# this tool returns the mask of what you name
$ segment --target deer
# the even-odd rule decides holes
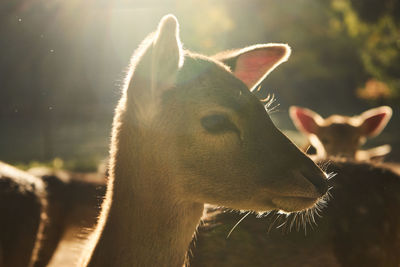
[[[323,199],[329,188],[327,176],[315,163],[274,126],[262,103],[252,92],[272,70],[289,57],[290,49],[286,44],[262,44],[225,52],[209,57],[184,50],[179,37],[179,25],[175,16],[167,15],[161,19],[156,31],[148,36],[134,53],[115,113],[111,137],[109,171],[106,193],[98,223],[80,262],[81,266],[183,266],[187,257],[187,250],[202,216],[205,202],[235,209],[259,211],[278,210],[293,212],[313,208]]]
[[[55,175],[49,172],[40,174],[36,171],[23,171],[0,161],[0,209],[3,213],[0,217],[0,230],[0,267],[19,266],[43,267],[48,265],[54,254],[58,245],[67,229],[73,227],[88,228],[94,225],[98,214],[99,198],[104,195],[104,184],[84,179],[72,179],[59,174]]]
[[[45,266],[39,264],[39,256],[47,222],[47,200],[45,186],[42,180],[30,174],[0,161],[0,208],[1,212],[0,221],[0,267],[20,267]]]
[[[382,158],[391,151],[390,145],[384,145],[366,150],[360,150],[361,146],[366,142],[367,138],[375,137],[381,133],[389,121],[392,115],[392,109],[388,106],[382,106],[368,110],[357,116],[352,117],[335,114],[324,119],[324,118],[315,112],[309,109],[295,106],[291,106],[289,110],[290,117],[298,130],[307,136],[309,142],[316,150],[316,157],[322,159],[328,156],[340,156],[363,161],[367,161],[374,158]],[[307,148],[311,145],[307,145]]]
[[[44,230],[41,249],[35,266],[58,266],[58,256],[55,254],[65,254],[66,247],[60,244],[64,241],[69,244],[70,252],[68,256],[68,263],[63,259],[62,264],[71,266],[75,264],[79,256],[79,252],[76,248],[85,244],[86,239],[96,222],[99,214],[100,206],[105,194],[105,173],[77,173],[51,169],[43,167],[35,167],[26,171],[38,177],[44,182],[48,203],[47,214],[49,218],[47,226]]]
[[[385,166],[375,162],[361,162],[344,158],[330,158],[328,165],[326,160],[318,162],[326,172],[334,172],[338,174],[330,180],[333,187],[328,193],[332,195],[327,206],[317,213],[293,214],[288,215],[274,212],[260,218],[258,214],[233,213],[220,208],[208,207],[205,215],[191,246],[190,266],[196,267],[201,266],[266,266],[277,267],[286,266],[290,267],[323,266],[331,267],[356,266],[374,267],[379,266],[391,266],[395,267],[400,265],[400,256],[398,252],[400,248],[400,214],[396,211],[400,210],[400,176]]]

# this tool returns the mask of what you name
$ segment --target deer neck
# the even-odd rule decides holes
[[[116,148],[112,154],[110,170],[109,188],[106,198],[110,204],[107,217],[104,213],[104,227],[90,262],[90,266],[142,266],[182,266],[191,240],[195,232],[203,211],[203,203],[183,202],[174,194],[173,186],[170,186],[172,178],[168,177],[158,171],[157,163],[153,161],[151,155],[143,154],[146,150],[146,140],[132,140],[132,130],[121,128],[118,134],[118,142],[113,142]]]

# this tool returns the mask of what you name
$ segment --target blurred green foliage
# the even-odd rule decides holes
[[[15,162],[15,166],[23,170],[28,170],[32,168],[39,167],[45,167],[49,168],[53,170],[65,170],[73,172],[97,172],[99,167],[101,160],[95,157],[88,158],[84,158],[70,159],[66,161],[60,158],[55,158],[51,160],[43,161],[33,160],[35,161],[19,162]]]
[[[360,57],[366,72],[378,81],[385,82],[390,90],[391,94],[384,95],[385,97],[398,99],[400,95],[400,5],[399,1],[390,0],[374,1],[369,0],[365,1],[349,0],[332,0],[332,7],[339,15],[335,20],[338,29],[343,27],[349,38],[356,42],[360,52]]]

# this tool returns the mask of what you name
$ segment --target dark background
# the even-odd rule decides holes
[[[393,117],[387,128],[380,136],[370,141],[367,146],[389,143],[394,147],[391,159],[400,159],[399,146],[400,123],[399,119],[400,65],[400,2],[392,0],[332,0],[326,1],[304,0],[236,0],[154,1],[61,0],[5,0],[0,2],[0,160],[15,163],[28,163],[34,161],[48,162],[57,157],[66,162],[78,162],[81,169],[90,168],[107,155],[109,136],[114,107],[120,95],[120,85],[131,55],[142,39],[149,33],[155,30],[161,17],[169,12],[175,14],[181,25],[181,38],[186,49],[207,54],[212,54],[225,49],[238,48],[258,43],[275,42],[289,43],[293,50],[290,60],[274,71],[263,85],[263,91],[275,94],[280,105],[272,119],[297,142],[301,143],[303,139],[294,129],[287,112],[289,105],[298,105],[308,107],[325,116],[335,113],[347,115],[357,115],[366,109],[381,105],[390,105],[394,110]]]

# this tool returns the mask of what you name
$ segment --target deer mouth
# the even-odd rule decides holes
[[[272,199],[272,203],[280,210],[287,212],[295,212],[300,211],[314,207],[319,201],[320,197],[317,198],[303,197],[283,196],[279,196]]]
[[[318,202],[324,198],[328,190],[328,179],[320,175],[325,175],[325,174],[310,176],[310,174],[306,175],[304,172],[298,171],[294,171],[290,179],[284,179],[285,183],[277,183],[274,187],[269,189],[270,202],[278,209],[287,212],[296,212],[314,207]]]

